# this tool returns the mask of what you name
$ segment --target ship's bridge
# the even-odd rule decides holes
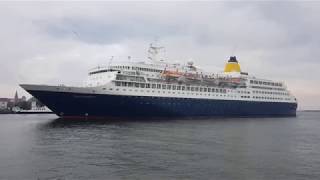
[[[142,76],[158,78],[158,77],[162,72],[164,68],[166,65],[163,63],[154,64],[150,63],[142,62],[116,62],[106,66],[99,66],[90,70],[88,74],[88,77],[85,86],[100,86],[105,84],[111,81],[124,76]]]

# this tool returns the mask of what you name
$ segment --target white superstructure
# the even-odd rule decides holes
[[[90,70],[86,84],[86,87],[90,87],[91,92],[103,94],[110,94],[138,96],[182,97],[190,98],[213,99],[237,100],[254,101],[281,102],[296,102],[296,98],[290,93],[283,82],[262,79],[251,76],[246,73],[234,71],[230,72],[213,73],[205,72],[199,69],[190,62],[185,65],[179,64],[172,64],[150,58],[151,60],[147,62],[124,62],[114,63],[108,66],[95,68]],[[151,49],[156,49],[156,47],[151,47]]]

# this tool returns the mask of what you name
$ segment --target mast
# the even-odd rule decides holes
[[[152,61],[159,61],[158,59],[158,55],[160,51],[165,49],[164,47],[156,46],[152,45],[152,42],[149,47],[148,52],[149,56],[148,54],[148,59],[150,59]],[[161,61],[163,61],[162,59]]]

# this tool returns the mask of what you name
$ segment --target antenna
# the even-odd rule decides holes
[[[154,39],[154,43],[156,46],[159,40],[159,37],[157,36],[155,36]]]
[[[157,61],[157,55],[158,55],[160,50],[165,49],[164,47],[157,47],[152,45],[152,42],[149,47],[148,52],[149,54],[148,59],[155,61]]]
[[[231,53],[232,56],[235,56],[235,51],[236,53],[237,47],[239,45],[234,45],[234,46]]]
[[[109,60],[108,66],[109,68],[111,64],[114,57],[115,56],[111,56]]]

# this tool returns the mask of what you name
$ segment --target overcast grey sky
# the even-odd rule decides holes
[[[87,70],[99,64],[106,64],[111,56],[115,56],[115,61],[131,56],[136,60],[146,60],[148,45],[157,37],[158,43],[166,47],[165,57],[172,62],[185,62],[191,58],[198,65],[209,71],[222,71],[228,56],[237,55],[243,70],[257,77],[284,81],[299,101],[300,109],[320,109],[320,82],[319,77],[320,59],[320,2],[118,2],[71,2],[67,3],[61,2],[54,3],[0,2],[0,62],[1,66],[0,75],[0,97],[12,97],[16,89],[23,95],[25,92],[18,87],[19,83],[63,84],[81,85],[87,74]]]

